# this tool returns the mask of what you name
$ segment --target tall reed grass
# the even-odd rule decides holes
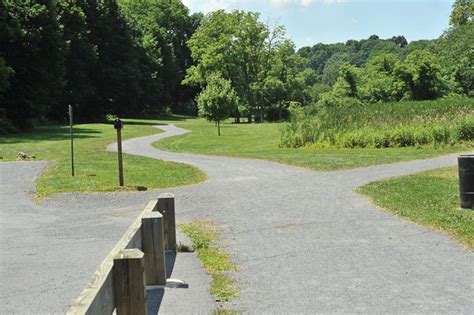
[[[362,147],[379,148],[436,145],[447,145],[474,140],[474,98],[452,98],[429,101],[411,101],[362,105],[358,104],[345,107],[323,108],[312,107],[292,109],[290,121],[281,129],[280,146],[285,147],[298,147],[311,145],[343,147],[348,148]]]

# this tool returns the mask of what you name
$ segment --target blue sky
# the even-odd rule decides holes
[[[404,35],[408,40],[429,39],[437,38],[448,26],[448,21],[453,1],[448,0],[294,0],[182,0],[184,4],[188,6],[192,12],[200,11],[205,13],[219,9],[230,11],[236,9],[260,12],[262,21],[272,25],[285,25],[287,36],[293,40],[298,48],[305,46],[311,46],[319,42],[326,43],[344,42],[349,39],[364,39],[375,33],[382,38],[387,38],[396,35]]]

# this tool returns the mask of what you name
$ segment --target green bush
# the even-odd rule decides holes
[[[426,128],[416,128],[414,131],[413,136],[415,144],[422,146],[422,145],[426,145],[434,143],[433,138],[433,136],[431,130]]]
[[[463,118],[458,121],[456,126],[457,130],[457,140],[466,141],[468,141],[474,139],[474,117],[470,115],[470,117]]]

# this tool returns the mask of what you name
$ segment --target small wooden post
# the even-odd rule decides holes
[[[122,144],[121,129],[117,129],[117,135],[118,153],[118,157],[119,175],[119,184],[120,186],[124,186],[123,169],[122,149]]]
[[[146,213],[142,218],[141,236],[142,238],[142,249],[144,253],[145,265],[145,276],[147,285],[166,285],[166,269],[164,245],[163,217],[159,212]]]
[[[113,272],[113,281],[116,311],[117,315],[147,315],[147,299],[144,275],[144,256],[143,252],[137,249],[125,249],[120,251],[114,259]]]
[[[118,157],[119,177],[119,184],[120,186],[124,186],[123,170],[122,147],[122,140],[121,129],[123,128],[123,124],[121,120],[117,118],[116,118],[114,122],[114,127],[117,131],[117,145]]]
[[[158,198],[158,211],[163,215],[164,221],[165,250],[176,251],[176,235],[175,212],[175,208],[174,195],[171,193],[161,193]]]
[[[73,125],[73,107],[70,105],[68,105],[68,109],[70,125],[70,143],[71,167],[71,173],[73,177],[75,176],[74,157],[74,143],[73,138],[74,140]]]

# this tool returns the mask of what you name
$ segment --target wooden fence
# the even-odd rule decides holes
[[[168,193],[159,195],[158,200],[149,202],[142,212],[96,270],[93,277],[67,312],[68,315],[89,314],[112,314],[115,309],[118,315],[127,314],[147,314],[147,301],[146,286],[166,286],[166,260],[165,251],[176,251],[175,208],[173,194]]]

